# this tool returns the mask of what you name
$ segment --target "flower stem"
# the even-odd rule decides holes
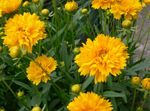
[[[134,111],[134,106],[136,98],[136,89],[134,89],[134,94],[132,103],[131,110],[132,111]]]

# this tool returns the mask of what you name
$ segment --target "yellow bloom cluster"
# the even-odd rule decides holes
[[[92,92],[88,92],[86,93],[80,93],[80,95],[78,97],[74,98],[75,99],[71,102],[69,104],[67,107],[69,111],[112,111],[113,107],[112,109],[112,105],[111,102],[110,102],[102,97],[97,95],[98,94],[96,94]]]
[[[39,17],[35,14],[25,13],[23,15],[19,14],[17,14],[12,18],[9,19],[6,23],[4,28],[5,32],[4,42],[3,43],[9,47],[9,49],[13,48],[14,47],[18,47],[18,49],[21,48],[28,52],[32,52],[32,47],[40,40],[45,38],[45,27],[44,22],[40,21]]]
[[[65,10],[70,11],[68,12],[75,11],[77,8],[78,10],[78,4],[74,1],[69,1],[71,2],[67,2],[65,5]]]
[[[79,67],[79,70],[78,70],[81,74],[82,75],[87,76],[85,75],[95,76],[95,83],[100,82],[105,82],[110,73],[115,76],[116,76],[121,73],[121,69],[125,69],[124,68],[126,65],[127,59],[128,57],[127,48],[123,42],[118,38],[107,36],[101,34],[99,35],[98,35],[94,41],[87,39],[87,43],[82,45],[84,46],[80,48],[80,52],[75,58],[75,64],[76,62]]]
[[[21,4],[22,0],[0,0],[0,11],[2,11],[4,13],[9,13],[14,11],[18,9]]]
[[[124,16],[126,20],[127,19],[131,19],[138,15],[139,11],[140,12],[142,8],[142,3],[138,0],[93,0],[92,3],[92,7],[95,9],[109,9],[110,11],[114,16],[114,18],[119,19],[122,17],[120,16]]]
[[[33,61],[31,61],[29,67],[28,66],[26,73],[27,71],[27,77],[31,82],[32,80],[33,84],[37,85],[41,82],[45,82],[46,83],[49,79],[50,81],[50,76],[51,72],[55,70],[57,66],[57,63],[55,59],[51,57],[48,57],[44,55],[38,57]]]
[[[150,90],[150,78],[144,78],[142,81],[142,87],[147,90]]]

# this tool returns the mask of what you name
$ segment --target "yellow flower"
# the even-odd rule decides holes
[[[125,19],[122,23],[122,27],[126,28],[131,26],[131,22],[132,24],[131,20],[126,19],[126,21]]]
[[[92,7],[95,9],[101,9],[99,8],[103,9],[107,9],[111,7],[111,5],[116,1],[114,0],[92,0]]]
[[[0,0],[0,10],[4,13],[10,13],[18,9],[21,4],[22,0]]]
[[[34,106],[36,107],[33,107],[31,111],[42,111],[42,109],[38,106]]]
[[[104,82],[106,81],[109,74],[111,74],[115,76],[119,75],[121,73],[121,69],[125,69],[124,68],[126,65],[127,59],[128,57],[127,48],[123,42],[118,38],[108,36],[102,35],[104,34],[99,34],[94,41],[92,41],[89,39],[88,38],[86,44],[83,44],[83,47],[80,48],[80,52],[75,58],[75,64],[76,62],[79,67],[79,70],[78,70],[81,74],[79,75],[83,75],[85,76],[89,75],[91,76],[95,76],[95,83],[100,82]]]
[[[132,77],[131,82],[133,85],[139,85],[141,81],[141,78],[139,77]]]
[[[78,4],[74,1],[70,1],[72,2],[67,2],[65,5],[65,10],[70,11],[68,12],[74,11],[78,9]]]
[[[47,83],[48,80],[50,80],[50,75],[52,72],[53,71],[56,69],[57,65],[57,63],[55,59],[51,57],[48,57],[44,55],[38,57],[33,61],[31,61],[29,67],[28,66],[26,73],[27,71],[27,77],[31,82],[32,80],[33,84],[37,85],[41,82],[43,82]]]
[[[71,90],[72,92],[77,93],[79,92],[81,87],[80,84],[74,84],[73,86],[72,84]]]
[[[69,111],[112,111],[113,107],[112,109],[112,106],[111,102],[110,102],[102,97],[97,95],[98,94],[96,94],[92,92],[89,92],[85,93],[79,93],[81,94],[77,97],[75,97],[73,101],[69,103],[67,107]]]
[[[144,0],[145,5],[146,4],[150,4],[150,0]]]
[[[142,81],[142,87],[147,90],[150,90],[150,78],[144,78]]]
[[[29,1],[25,1],[22,6],[25,7],[29,5],[31,3]]]
[[[122,15],[126,18],[124,19],[129,19],[130,20],[135,16],[137,16],[140,11],[141,11],[143,6],[142,7],[142,3],[138,0],[121,0],[117,2],[116,2],[112,5],[110,10],[111,12],[114,16],[114,18],[119,19],[120,19]]]
[[[48,15],[49,14],[49,10],[47,9],[43,9],[41,12],[42,15]]]
[[[6,36],[4,38],[4,42],[2,43],[8,46],[8,48],[14,47],[20,47],[22,50],[22,48],[28,52],[32,53],[32,49],[33,45],[37,44],[38,41],[45,38],[45,27],[44,22],[40,21],[38,16],[36,14],[24,13],[23,15],[19,14],[15,15],[14,17],[9,19],[6,23],[4,28],[5,32],[4,32]]]

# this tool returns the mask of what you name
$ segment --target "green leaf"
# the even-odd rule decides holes
[[[103,96],[108,97],[122,97],[125,102],[127,103],[127,98],[125,94],[124,93],[120,93],[112,91],[105,91],[103,94]]]
[[[81,90],[85,90],[92,82],[94,78],[89,76],[86,80],[82,85],[82,86]]]
[[[12,81],[12,82],[28,90],[31,90],[31,88],[29,87],[30,86],[22,82],[15,80]]]

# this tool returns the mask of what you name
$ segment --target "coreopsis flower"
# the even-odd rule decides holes
[[[75,62],[79,67],[80,76],[81,75],[86,76],[88,75],[93,76],[95,76],[95,83],[100,82],[104,82],[106,81],[108,76],[111,74],[114,76],[116,76],[120,74],[122,69],[124,69],[125,68],[128,57],[127,48],[123,42],[118,38],[108,36],[102,35],[104,34],[99,34],[95,39],[94,41],[87,39],[87,43],[82,45],[84,46],[80,48],[80,52],[75,58]]]
[[[79,92],[81,88],[80,84],[74,84],[73,86],[72,84],[71,90],[72,92],[77,93]]]
[[[70,12],[74,11],[78,9],[78,5],[77,2],[73,1],[69,1],[71,2],[67,2],[65,5],[65,10]]]
[[[136,76],[134,77],[132,77],[131,82],[133,85],[139,85],[141,81],[141,78]]]
[[[34,106],[31,111],[42,111],[42,109],[38,106]]]
[[[0,0],[0,10],[4,13],[10,13],[18,9],[21,4],[22,0]]]
[[[56,69],[57,65],[57,63],[55,59],[51,57],[48,57],[44,55],[38,57],[33,61],[31,61],[29,66],[26,71],[27,73],[27,77],[31,82],[32,80],[33,84],[37,85],[41,82],[43,82],[47,83],[48,80],[50,80],[50,74]]]
[[[114,16],[114,18],[119,19],[120,19],[122,15],[123,17],[124,15],[125,19],[129,19],[130,21],[134,16],[138,16],[136,15],[141,11],[143,6],[142,7],[142,3],[138,0],[121,0],[117,2],[116,2],[112,5],[110,10],[111,12]]]
[[[144,0],[144,3],[148,5],[149,3],[150,5],[150,0]]]
[[[111,5],[117,0],[92,0],[92,7],[95,9],[107,9],[111,7]]]
[[[147,90],[150,90],[150,78],[144,78],[141,83],[142,83],[142,87]]]
[[[9,47],[7,48],[17,47],[21,49],[27,50],[26,51],[31,53],[33,45],[37,44],[39,40],[44,39],[45,37],[45,26],[43,21],[40,21],[39,17],[35,14],[25,13],[23,15],[19,14],[16,14],[14,17],[9,19],[6,23],[4,28],[4,32],[6,36],[4,38],[3,44],[7,46]]]
[[[100,96],[92,92],[88,92],[86,93],[79,93],[81,94],[77,97],[75,97],[73,101],[68,104],[67,109],[70,111],[112,111],[113,107],[112,109],[112,105],[111,102],[110,102],[102,97],[103,96]]]

